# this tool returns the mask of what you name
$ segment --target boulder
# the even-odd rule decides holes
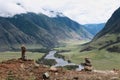
[[[58,69],[56,67],[52,66],[53,67],[50,67],[49,71],[56,72],[58,72]]]
[[[49,79],[50,76],[48,72],[44,72],[46,73],[43,73],[43,78],[44,80]]]
[[[91,66],[84,66],[84,70],[87,71],[92,71],[93,69],[93,67]]]

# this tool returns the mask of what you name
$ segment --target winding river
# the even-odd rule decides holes
[[[62,59],[63,58],[58,58],[54,57],[54,54],[57,52],[55,51],[51,51],[47,54],[49,55],[46,55],[45,59],[52,59],[56,60],[57,64],[53,66],[57,66],[55,67],[60,66],[72,65],[76,65],[78,64],[72,63],[67,63],[69,62]],[[77,66],[80,66],[75,70],[80,70],[84,68],[80,65]]]

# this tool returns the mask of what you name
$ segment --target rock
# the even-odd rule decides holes
[[[101,79],[103,78],[99,77],[95,80],[103,80]]]
[[[79,78],[78,77],[74,77],[73,80],[79,80]]]
[[[110,78],[110,80],[120,80],[120,78],[118,77],[114,77]]]
[[[55,74],[57,77],[58,73],[58,72],[56,72]]]
[[[20,65],[21,69],[25,70],[25,65],[23,63]]]
[[[105,70],[104,71],[100,70],[99,70],[93,70],[93,72],[104,74],[107,74],[116,75],[119,74],[113,71]]]
[[[48,68],[48,66],[47,65],[43,65],[44,68]]]
[[[92,71],[93,69],[93,67],[91,66],[85,66],[84,69],[86,71]]]
[[[58,69],[56,67],[52,66],[53,67],[50,67],[49,71],[56,72],[58,72]]]
[[[36,63],[33,64],[35,65],[34,68],[39,68],[40,65]]]
[[[50,77],[48,72],[46,72],[43,74],[43,79],[45,80],[50,78],[48,77]]]

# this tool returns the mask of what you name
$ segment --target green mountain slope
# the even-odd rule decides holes
[[[94,38],[90,43],[86,44],[84,50],[86,49],[87,51],[87,49],[90,50],[94,48],[99,49],[100,50],[105,49],[111,52],[120,52],[120,46],[119,48],[120,44],[120,8],[116,10],[108,21],[105,26]]]

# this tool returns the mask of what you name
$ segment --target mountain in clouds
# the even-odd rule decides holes
[[[55,11],[54,11],[50,9],[46,8],[40,6],[40,2],[39,5],[35,5],[34,1],[33,4],[34,5],[30,5],[26,2],[28,1],[24,1],[14,0],[15,1],[7,0],[9,1],[5,3],[5,1],[3,0],[4,1],[0,1],[1,4],[2,2],[4,3],[0,5],[0,16],[3,17],[12,17],[19,14],[19,15],[22,14],[33,13],[38,14],[40,14],[38,13],[43,14],[49,17],[54,17],[61,16],[61,17],[65,15],[61,12]]]
[[[0,50],[12,50],[20,47],[22,43],[23,45],[24,43],[27,47],[28,48],[37,48],[44,47],[51,48],[56,46],[60,43],[57,42],[61,40],[72,39],[91,39],[92,37],[92,35],[84,29],[81,25],[77,23],[66,17],[60,17],[60,16],[55,18],[51,17],[53,18],[47,16],[43,14],[28,13],[26,14],[19,14],[12,17],[0,17],[0,29],[1,27],[0,36]],[[60,18],[64,19],[64,24],[63,22]],[[67,20],[65,19],[67,18]],[[79,32],[80,31],[82,32]]]
[[[94,38],[91,42],[86,45],[85,46],[86,49],[90,48],[89,49],[95,48],[100,50],[105,49],[111,52],[118,52],[119,54],[120,50],[120,46],[119,48],[120,44],[120,8],[118,8],[113,14],[109,20],[107,22],[105,26]]]
[[[84,25],[86,30],[90,32],[91,34],[95,35],[104,28],[105,24],[106,23],[102,23],[98,24],[86,24]]]

